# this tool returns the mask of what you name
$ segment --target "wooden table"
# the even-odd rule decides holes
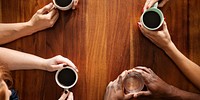
[[[143,36],[139,30],[137,24],[140,17],[145,0],[80,0],[77,11],[59,11],[60,16],[54,27],[38,32],[33,35],[19,39],[15,41],[1,46],[33,54],[41,57],[48,58],[57,55],[62,55],[73,61],[79,69],[79,79],[77,85],[72,90],[75,96],[75,100],[102,100],[107,85],[110,81],[115,79],[123,70],[132,68],[138,65],[141,65],[149,67],[160,77],[165,81],[181,89],[193,92],[199,92],[191,83],[180,71],[170,58],[160,49]],[[180,51],[196,63],[200,65],[200,12],[200,0],[171,0],[160,10],[162,10],[166,19],[172,40]],[[21,100],[57,100],[63,91],[56,83],[54,78],[55,72],[53,73],[36,70],[29,71],[13,71],[14,85],[15,89],[17,90],[20,96]],[[0,0],[0,18],[1,22],[17,22],[28,21],[37,10],[52,1],[50,0]]]

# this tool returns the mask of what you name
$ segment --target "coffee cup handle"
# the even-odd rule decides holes
[[[66,88],[63,90],[68,93],[70,91],[68,90],[70,89]]]
[[[158,6],[158,2],[157,2],[151,7],[157,8]]]

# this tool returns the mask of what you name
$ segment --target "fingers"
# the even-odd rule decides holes
[[[135,69],[139,69],[144,71],[148,73],[151,73],[151,69],[146,67],[138,66],[136,67],[135,68]]]
[[[124,97],[125,100],[131,99],[134,95],[133,93],[128,93],[130,94],[125,94]]]
[[[142,78],[144,81],[145,85],[149,84],[149,80],[150,74],[145,71],[144,71],[140,69],[131,69],[134,71],[138,73],[142,76]]]
[[[122,83],[122,76],[120,75],[118,79],[117,83],[121,85]]]
[[[169,1],[167,0],[163,0],[159,3],[158,7],[162,7]]]
[[[146,0],[145,4],[143,8],[143,12],[144,11],[148,9],[153,6],[153,3],[154,5],[157,1],[158,3],[158,0]]]
[[[64,57],[59,55],[58,57],[57,55],[57,63],[59,64],[63,64],[61,63],[66,64],[73,68],[78,72],[78,70],[76,66],[72,63],[73,62],[68,59]]]
[[[49,4],[38,10],[37,12],[41,14],[48,12],[54,7],[53,3],[49,3]]]
[[[125,78],[128,73],[128,71],[126,70],[124,71],[119,75],[122,76],[122,80]]]
[[[53,69],[53,71],[58,70],[64,68],[62,67],[66,65],[64,64],[59,64],[57,65],[51,65]]]
[[[164,20],[163,25],[163,30],[167,31],[168,30],[166,22]]]
[[[59,14],[57,10],[55,14],[51,19],[50,22],[51,27],[52,26],[53,26],[57,20],[59,16]]]
[[[58,15],[58,11],[55,9],[53,9],[53,10],[49,12],[49,13],[45,15],[48,19],[52,19],[57,13]]]
[[[154,35],[159,31],[151,31],[147,29],[143,26],[141,22],[138,22],[139,27],[142,33],[148,35],[148,34],[153,35]]]
[[[148,9],[148,5],[150,1],[151,0],[146,0],[145,4],[143,8],[143,12]]]
[[[72,9],[75,9],[78,4],[78,1],[80,0],[74,0],[74,3]]]
[[[70,92],[69,93],[67,100],[74,100],[73,94],[74,93]]]
[[[147,96],[151,95],[151,92],[149,91],[141,91],[136,93],[132,96],[135,98],[139,97],[140,96]]]
[[[68,96],[70,92],[66,92],[64,91],[61,96],[58,100],[65,100]]]
[[[148,5],[148,8],[152,7],[157,1],[158,3],[158,0],[151,0]]]

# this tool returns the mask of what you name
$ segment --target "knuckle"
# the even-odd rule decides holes
[[[59,59],[63,57],[61,55],[57,55],[56,58]]]

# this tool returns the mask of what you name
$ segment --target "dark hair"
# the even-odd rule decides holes
[[[11,88],[13,84],[13,80],[11,76],[10,72],[8,68],[3,66],[0,66],[0,82],[3,81],[5,81],[6,85],[7,83],[8,88]]]

